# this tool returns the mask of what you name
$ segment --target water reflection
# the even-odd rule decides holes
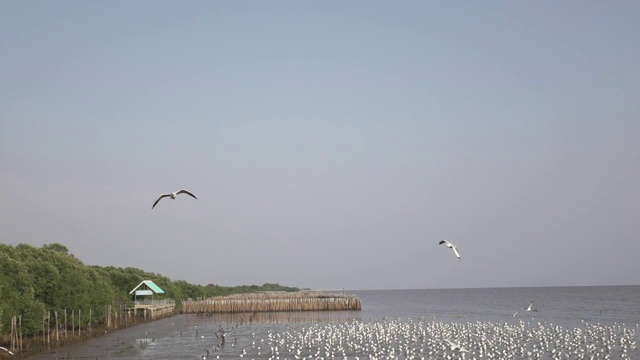
[[[189,317],[194,325],[210,323],[218,323],[236,325],[255,324],[312,323],[323,322],[328,323],[341,322],[353,320],[361,320],[361,313],[358,311],[341,311],[339,312],[265,312],[243,313],[214,314],[198,315]]]

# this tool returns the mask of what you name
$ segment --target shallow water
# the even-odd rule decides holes
[[[356,291],[364,304],[361,312],[325,312],[222,314],[206,317],[179,315],[108,334],[104,336],[32,356],[31,359],[199,359],[209,351],[210,358],[230,358],[267,359],[278,356],[282,359],[330,357],[339,358],[443,358],[447,356],[471,358],[480,358],[483,346],[488,346],[484,353],[503,351],[501,358],[528,358],[527,352],[540,351],[540,344],[558,341],[553,347],[571,358],[591,358],[587,354],[596,358],[640,358],[640,354],[635,343],[640,322],[640,286],[614,286],[610,287],[579,287],[419,290],[378,290]],[[471,349],[470,353],[457,353],[444,341],[447,337]],[[225,332],[225,346],[221,348],[219,334],[221,327]],[[536,312],[523,311],[533,301]],[[374,344],[375,348],[365,348],[357,343]],[[555,358],[550,349],[542,358]],[[595,350],[611,348],[607,354]]]

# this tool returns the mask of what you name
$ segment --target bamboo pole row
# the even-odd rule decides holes
[[[204,300],[186,300],[182,302],[182,313],[228,313],[251,312],[278,312],[283,311],[287,312],[300,311],[357,311],[361,310],[361,301],[357,295],[314,293],[288,293],[286,294],[249,294],[228,296],[211,298]]]
[[[17,353],[21,351],[23,347],[22,346],[23,342],[22,341],[22,322],[21,316],[13,316],[11,319],[11,326],[9,345],[10,349],[13,353]]]
[[[42,318],[42,328],[34,337],[30,337],[25,350],[22,334],[23,330],[21,316],[12,316],[9,337],[9,350],[16,354],[30,350],[29,346],[34,345],[39,348],[50,349],[51,345],[60,346],[78,339],[96,336],[113,329],[124,328],[136,325],[149,319],[155,319],[175,314],[174,307],[164,308],[160,311],[153,312],[153,316],[138,317],[133,309],[128,308],[124,303],[117,306],[105,305],[105,318],[98,327],[94,327],[94,311],[89,309],[88,314],[80,309],[72,310],[69,315],[66,308],[59,318],[58,311],[47,311]]]

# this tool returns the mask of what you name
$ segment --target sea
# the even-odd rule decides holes
[[[382,290],[356,290],[343,292],[358,295],[362,303],[362,311],[318,312],[291,312],[240,314],[215,314],[210,316],[178,315],[109,333],[100,337],[33,355],[30,359],[307,359],[472,359],[494,358],[527,359],[533,358],[564,359],[639,359],[640,286],[593,286],[589,287],[560,287]]]

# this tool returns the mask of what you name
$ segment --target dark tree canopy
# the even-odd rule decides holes
[[[261,291],[299,291],[298,288],[281,286],[277,284],[227,287],[210,284],[206,286],[189,283],[183,280],[172,280],[165,276],[130,267],[123,268],[94,266],[86,265],[70,253],[66,246],[58,243],[51,243],[38,248],[25,244],[14,246],[0,244],[0,337],[9,334],[12,316],[22,316],[23,335],[33,335],[42,330],[42,319],[48,311],[81,310],[84,315],[91,309],[93,322],[103,322],[105,315],[105,305],[118,305],[132,301],[129,292],[143,280],[152,280],[165,291],[165,297],[174,299],[179,310],[182,299],[206,297]]]
[[[60,252],[64,254],[68,254],[69,253],[68,248],[64,245],[57,243],[54,243],[50,244],[46,244],[41,247],[45,250],[48,250]]]

